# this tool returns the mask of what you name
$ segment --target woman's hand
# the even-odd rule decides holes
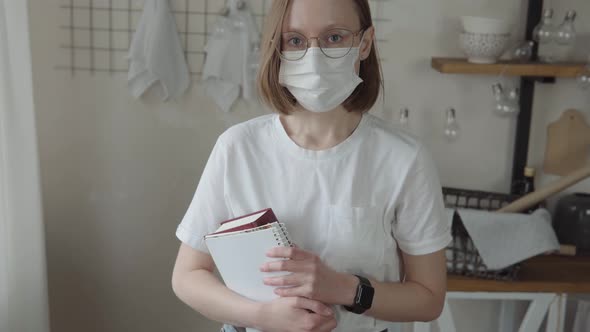
[[[265,332],[306,332],[310,331],[317,332],[329,332],[336,328],[337,324],[333,311],[323,303],[305,298],[299,297],[282,297],[267,303],[262,303],[259,317],[260,324],[257,328]]]
[[[357,285],[359,281],[355,276],[339,273],[326,266],[317,255],[296,247],[276,247],[268,252],[267,256],[275,258],[287,258],[287,260],[282,260],[265,263],[261,268],[261,271],[266,272],[285,271],[292,272],[292,274],[278,277],[269,277],[264,279],[264,284],[272,286],[279,286],[275,290],[276,294],[282,297],[303,297],[328,304],[345,305],[353,304]]]

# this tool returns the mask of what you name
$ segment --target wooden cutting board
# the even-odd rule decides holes
[[[555,122],[549,124],[547,131],[547,139],[544,164],[544,172],[557,175],[566,175],[587,165],[590,154],[590,128],[584,119],[584,115],[576,110],[571,109],[563,112],[561,117]]]

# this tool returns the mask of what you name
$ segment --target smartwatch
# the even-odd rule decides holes
[[[347,310],[354,313],[358,314],[362,314],[366,311],[371,308],[373,300],[374,294],[374,289],[368,279],[358,275],[355,275],[360,281],[357,287],[354,302],[351,306],[342,306]]]

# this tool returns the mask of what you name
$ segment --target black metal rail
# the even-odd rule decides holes
[[[511,192],[515,193],[516,188],[515,184],[519,183],[524,177],[524,169],[527,165],[531,123],[532,121],[532,113],[534,101],[535,85],[536,82],[547,83],[554,83],[556,78],[548,77],[521,77],[520,84],[520,90],[521,94],[520,101],[520,111],[517,120],[513,159],[512,179]],[[533,33],[534,29],[541,20],[543,11],[543,6],[544,0],[528,0],[526,28],[526,40],[533,40]],[[531,61],[538,61],[538,43],[535,44]]]

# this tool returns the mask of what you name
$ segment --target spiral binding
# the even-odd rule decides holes
[[[279,223],[278,222],[277,227],[273,227],[273,233],[277,242],[277,245],[282,246],[284,246],[293,247],[294,245],[291,241],[287,230],[285,224]]]

